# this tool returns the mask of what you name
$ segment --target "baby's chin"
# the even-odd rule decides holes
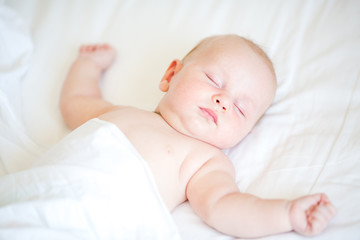
[[[217,148],[222,150],[229,149],[237,145],[240,141],[239,142],[233,143],[219,143],[213,146],[217,147]]]

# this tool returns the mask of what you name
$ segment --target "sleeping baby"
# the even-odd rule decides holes
[[[234,168],[231,162],[221,149],[230,148],[240,142],[252,129],[272,103],[276,90],[276,77],[271,61],[263,51],[250,40],[234,35],[221,35],[205,38],[181,60],[173,60],[160,81],[159,88],[164,94],[154,112],[145,111],[134,107],[113,105],[103,99],[98,84],[103,72],[111,66],[116,54],[114,48],[106,44],[81,46],[77,58],[72,65],[63,86],[60,102],[61,111],[66,124],[75,131],[68,138],[75,134],[74,146],[82,141],[91,141],[95,145],[103,146],[104,156],[115,156],[114,162],[123,162],[119,187],[127,201],[139,203],[149,201],[139,193],[150,182],[155,191],[154,205],[161,205],[169,212],[187,200],[193,210],[205,223],[219,231],[232,236],[249,238],[294,231],[302,235],[310,236],[322,233],[336,213],[335,208],[325,194],[313,194],[293,200],[276,199],[270,200],[240,192],[236,183]],[[101,164],[102,159],[95,160],[89,155],[82,160],[84,165]],[[130,177],[133,170],[140,176],[143,172],[150,175],[143,182],[140,177]],[[105,134],[101,141],[96,142],[96,134]],[[81,157],[82,147],[87,144],[82,143],[76,150]],[[124,151],[136,157],[124,157]],[[140,167],[146,170],[135,170]],[[125,169],[129,165],[132,170]],[[118,228],[123,227],[118,222]]]

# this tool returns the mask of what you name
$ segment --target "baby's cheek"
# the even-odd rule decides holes
[[[223,144],[226,145],[222,148],[230,148],[234,146],[240,142],[244,137],[244,135],[243,131],[239,128],[229,128],[229,129],[226,134],[224,134],[221,136],[223,140]]]

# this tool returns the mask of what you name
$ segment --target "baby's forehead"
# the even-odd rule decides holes
[[[206,38],[197,45],[187,54],[183,60],[183,64],[190,59],[196,61],[202,61],[206,60],[207,62],[211,61],[215,61],[231,59],[236,58],[242,58],[244,55],[253,54],[254,56],[264,58],[265,54],[260,54],[255,47],[250,45],[247,40],[239,36],[215,36]],[[271,61],[268,62],[271,64]]]
[[[220,67],[224,70],[229,70],[230,68],[229,74],[234,74],[234,77],[242,77],[244,72],[254,71],[258,74],[262,74],[263,78],[261,79],[266,85],[271,84],[270,90],[275,92],[276,86],[276,76],[271,61],[263,50],[254,43],[244,38],[237,36],[228,36],[224,37],[212,37],[201,42],[195,50],[198,53],[194,53],[195,62],[210,64],[209,66]]]
[[[213,50],[217,48],[220,48],[225,46],[229,46],[230,45],[225,43],[227,43],[231,41],[231,40],[237,40],[238,45],[239,44],[243,44],[242,43],[241,37],[237,36],[236,39],[234,38],[236,37],[224,36],[212,36],[204,39],[199,43],[190,51],[188,53],[183,59],[184,64],[187,60],[196,58],[201,57],[205,54],[207,54]],[[216,50],[219,51],[219,49]]]
[[[223,67],[227,70],[227,66],[233,66],[238,68],[242,68],[242,62],[246,61],[250,57],[254,59],[258,59],[260,65],[264,65],[260,62],[263,62],[262,57],[257,53],[243,41],[241,39],[221,38],[220,39],[214,38],[210,38],[212,39],[207,39],[199,44],[193,51],[189,57],[190,62],[203,65],[204,64],[212,66]]]
[[[246,47],[246,42],[240,37],[235,37],[225,36],[227,37],[221,36],[216,36],[214,37],[210,37],[205,39],[201,42],[195,47],[194,51],[196,51],[200,54],[203,54],[208,52],[217,51],[225,51],[229,49],[243,48]]]
[[[234,57],[242,55],[246,53],[250,53],[257,58],[266,65],[272,74],[275,81],[276,81],[276,76],[274,68],[272,62],[266,53],[258,45],[251,41],[245,38],[235,35],[228,35],[224,36],[218,36],[210,37],[205,39],[196,46],[193,50],[195,54],[193,55],[201,58],[203,56],[207,57],[222,58],[226,59],[228,57],[234,56]]]

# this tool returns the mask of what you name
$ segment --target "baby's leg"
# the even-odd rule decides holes
[[[84,45],[80,47],[78,56],[72,65],[63,86],[62,92],[60,98],[60,106],[63,117],[67,125],[72,129],[76,128],[90,119],[98,116],[108,111],[114,107],[111,103],[105,101],[102,97],[98,83],[102,73],[104,71],[111,65],[115,57],[115,51],[110,45],[105,44],[103,45]]]

